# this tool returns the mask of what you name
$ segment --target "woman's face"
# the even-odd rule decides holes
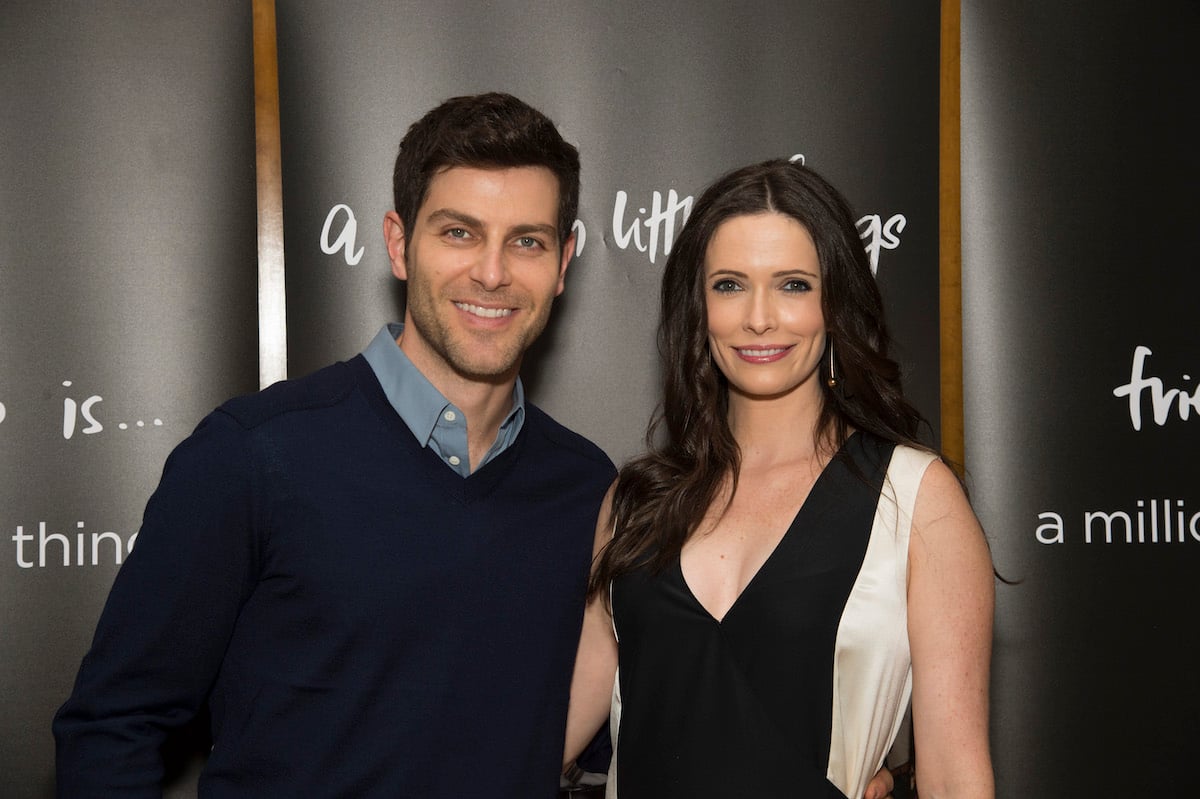
[[[820,267],[815,245],[807,230],[791,217],[773,212],[732,217],[719,225],[709,244],[705,259],[705,290],[710,350],[717,366],[726,377],[733,395],[765,399],[810,392],[814,401],[820,399],[819,363],[825,347],[825,327],[822,313]]]

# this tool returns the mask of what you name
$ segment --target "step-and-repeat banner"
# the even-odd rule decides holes
[[[639,451],[657,390],[655,331],[660,274],[673,240],[700,189],[727,169],[772,157],[800,157],[842,189],[857,209],[862,234],[883,288],[910,379],[906,385],[924,412],[938,426],[937,229],[937,105],[939,10],[937,2],[773,3],[678,2],[529,0],[483,6],[474,2],[288,2],[277,2],[287,264],[289,373],[302,374],[359,351],[386,320],[399,318],[399,284],[391,275],[381,235],[383,213],[391,207],[391,171],[399,140],[410,123],[448,97],[492,90],[509,91],[545,111],[580,150],[583,168],[577,253],[550,326],[527,363],[526,378],[535,402],[598,443],[619,463]]]
[[[152,0],[6,3],[0,13],[0,508],[0,797],[53,796],[52,714],[69,692],[113,577],[135,542],[142,511],[170,450],[223,398],[256,389],[258,369],[252,43],[250,10],[246,2],[163,3]]]
[[[526,378],[532,399],[623,461],[638,451],[656,396],[654,328],[660,270],[695,197],[708,182],[732,167],[771,157],[798,157],[825,174],[850,197],[889,308],[911,395],[938,429],[937,257],[938,3],[781,3],[595,2],[278,2],[277,11],[283,152],[289,373],[296,376],[359,351],[383,322],[401,318],[402,288],[391,276],[380,234],[396,147],[407,126],[446,97],[489,90],[512,92],[548,113],[581,151],[584,167],[577,252],[552,324],[529,360]],[[18,4],[1,12],[3,179],[0,192],[0,465],[0,796],[43,797],[53,792],[50,717],[67,694],[115,571],[135,542],[141,513],[169,451],[213,405],[256,386],[257,362],[252,49],[249,2],[169,4],[129,2]],[[185,777],[173,794],[193,791]]]
[[[1195,599],[1200,563],[1200,339],[1200,277],[1195,244],[1200,208],[1200,129],[1196,114],[1200,5],[1183,0],[1135,6],[1127,3],[1045,3],[1038,0],[964,0],[962,18],[963,256],[966,455],[979,511],[1001,570],[1020,585],[999,586],[993,712],[999,797],[1145,797],[1195,794],[1200,733],[1200,634]]]

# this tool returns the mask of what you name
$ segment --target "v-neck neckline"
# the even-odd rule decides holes
[[[855,430],[846,438],[821,470],[784,532],[764,561],[753,574],[721,617],[717,618],[699,598],[689,583],[682,567],[682,552],[674,558],[674,566],[685,592],[705,616],[718,626],[723,625],[751,589],[797,526],[797,522],[810,506],[810,500],[822,485],[833,464],[842,454],[851,440],[860,432]]]
[[[530,433],[531,417],[531,404],[526,403],[525,423],[513,442],[493,459],[464,477],[448,464],[430,447],[422,444],[392,405],[371,367],[361,354],[347,363],[357,371],[360,389],[370,405],[392,432],[399,446],[408,450],[427,462],[426,466],[418,470],[421,479],[451,502],[467,505],[490,494],[511,471]]]

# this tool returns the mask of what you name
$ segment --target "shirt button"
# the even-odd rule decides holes
[[[461,462],[460,458],[452,454],[448,459],[449,464],[453,466],[458,466]]]
[[[452,422],[456,420],[457,416],[455,412],[451,410],[447,410],[443,415],[443,418],[448,422]]]

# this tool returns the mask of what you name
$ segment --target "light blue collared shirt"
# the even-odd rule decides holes
[[[390,403],[421,445],[430,448],[452,469],[465,478],[470,475],[470,467],[466,418],[462,411],[447,400],[419,370],[395,342],[403,332],[403,324],[389,323],[382,328],[363,352]],[[508,448],[516,439],[523,426],[525,411],[523,386],[519,376],[514,385],[512,409],[501,424],[494,443],[476,468],[482,467]]]

